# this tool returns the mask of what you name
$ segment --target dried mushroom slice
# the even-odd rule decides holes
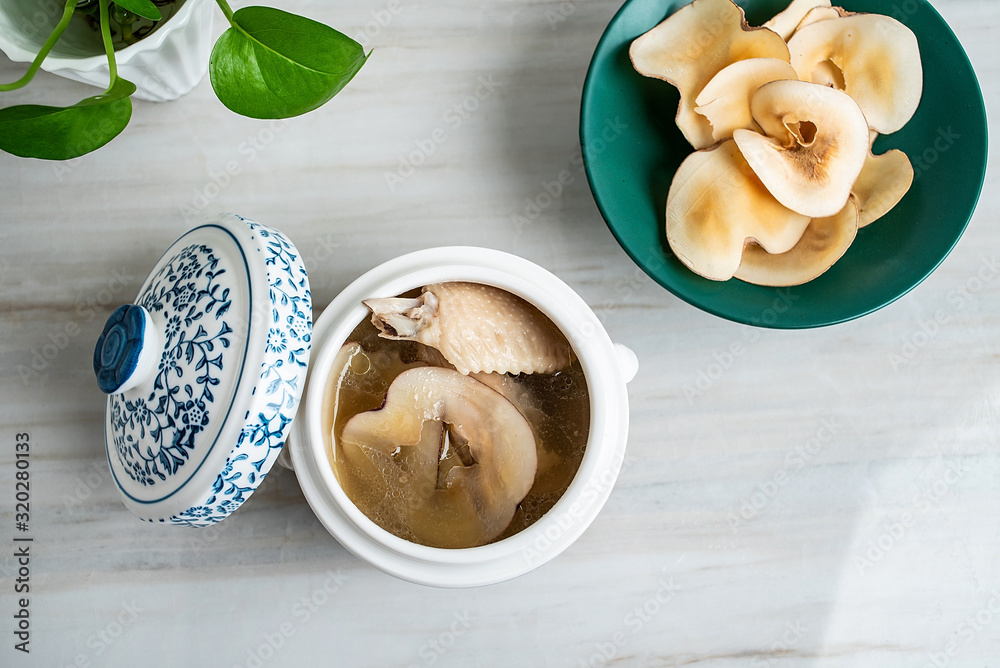
[[[711,280],[724,281],[730,279],[739,266],[746,244],[754,241],[773,253],[782,253],[794,247],[809,223],[810,219],[783,206],[772,196],[753,172],[732,140],[728,140],[712,148],[693,153],[679,167],[670,188],[666,208],[666,235],[671,249],[683,263],[696,273]]]
[[[708,147],[715,143],[711,125],[705,117],[696,111],[693,100],[689,100],[682,97],[675,120],[677,127],[696,151]]]
[[[797,79],[797,74],[790,64],[780,59],[772,58],[754,58],[736,62],[722,69],[705,87],[697,97],[695,111],[708,119],[712,127],[712,136],[716,142],[731,138],[736,129],[760,130],[750,114],[750,98],[764,84],[779,80]]]
[[[922,94],[923,74],[918,43],[912,31],[894,18],[875,14],[854,14],[807,25],[796,31],[788,44],[791,55],[791,63],[802,80],[826,85],[835,84],[856,100],[872,128],[883,134],[895,132],[904,126],[916,111]]]
[[[870,153],[851,192],[860,209],[859,228],[863,228],[882,217],[898,204],[908,191],[912,184],[914,176],[914,170],[908,157],[901,151],[895,149],[878,156]]]
[[[734,276],[739,279],[757,285],[775,287],[795,286],[811,281],[825,272],[844,255],[857,235],[859,215],[857,205],[852,198],[836,216],[812,220],[799,241],[790,251],[780,254],[770,254],[758,246],[750,246],[744,251],[742,263]]]
[[[409,526],[420,542],[437,547],[463,547],[488,542],[507,529],[519,504],[532,487],[537,467],[536,445],[530,425],[508,400],[481,382],[449,369],[422,367],[402,372],[390,385],[383,408],[355,415],[345,424],[340,438],[348,453],[362,453],[370,449],[383,456],[394,456],[384,473],[390,486],[401,480],[413,483],[418,493],[408,492],[406,507],[417,512],[408,513]]]
[[[847,16],[852,14],[839,7],[829,7],[817,6],[807,12],[793,31],[792,36],[804,27],[821,21],[839,18],[843,16]],[[788,41],[790,37],[785,40]]]
[[[764,27],[771,29],[787,41],[792,35],[805,17],[815,8],[831,8],[831,0],[792,0],[791,4],[784,10],[765,23]]]
[[[522,381],[527,376],[492,373],[476,373],[469,376],[486,385],[503,396],[537,429],[544,429],[546,425],[554,423],[554,419],[539,408],[537,399]],[[541,438],[536,438],[537,469],[532,491],[536,494],[543,494],[553,492],[560,487],[551,483],[560,480],[566,475],[572,473],[564,469],[561,476],[559,469],[561,457],[544,446]]]
[[[765,135],[747,130],[735,130],[734,139],[750,166],[773,196],[783,205],[796,212],[812,218],[831,216],[843,209],[868,154],[869,128],[860,108],[846,93],[835,89],[800,81],[777,81],[762,86],[751,99],[751,113]]]
[[[711,126],[707,119],[694,111],[696,96],[720,70],[737,61],[752,58],[777,58],[788,61],[788,48],[780,36],[770,30],[750,28],[745,19],[743,10],[730,0],[693,0],[655,27],[632,42],[629,53],[634,67],[642,75],[667,81],[678,88],[681,98],[675,122],[689,142],[697,149],[705,148],[715,143]]]
[[[487,285],[464,282],[451,282],[425,286],[418,298],[393,298],[371,299],[363,301],[373,312],[372,321],[385,339],[414,341],[436,348],[462,374],[481,372],[518,373],[552,373],[567,366],[572,360],[571,350],[565,338],[545,315],[526,301],[504,290]]]

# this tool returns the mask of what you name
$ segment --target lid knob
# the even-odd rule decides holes
[[[142,306],[124,305],[115,310],[106,322],[104,329],[96,344],[94,355],[94,370],[100,389],[106,394],[120,394],[140,384],[153,369],[158,352],[157,339],[149,313]]]

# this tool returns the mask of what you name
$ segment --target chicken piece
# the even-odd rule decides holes
[[[531,304],[507,291],[487,285],[467,282],[450,282],[425,286],[418,298],[393,298],[371,299],[363,301],[373,312],[372,322],[386,339],[416,341],[435,348],[461,373],[552,373],[565,367],[573,360],[569,343],[550,320]]]

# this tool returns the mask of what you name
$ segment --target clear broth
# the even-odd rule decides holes
[[[356,506],[375,523],[400,538],[435,547],[471,547],[481,543],[466,544],[471,519],[459,509],[440,508],[432,515],[420,517],[420,489],[416,475],[407,474],[414,462],[407,461],[409,447],[398,448],[392,456],[366,450],[367,461],[359,465],[345,456],[339,439],[345,424],[354,415],[382,407],[390,384],[402,372],[411,368],[434,365],[429,361],[439,357],[435,351],[415,342],[392,341],[379,337],[376,329],[367,318],[350,335],[347,342],[360,344],[361,352],[352,358],[342,382],[338,374],[332,374],[325,389],[323,423],[328,458],[341,487]],[[580,466],[589,436],[590,406],[586,380],[579,361],[574,359],[570,366],[556,373],[508,375],[504,382],[516,388],[518,401],[514,401],[534,432],[538,458],[538,467],[533,485],[519,505],[508,527],[489,542],[494,542],[518,533],[535,522],[551,509],[568,487]],[[453,448],[439,463],[439,481],[448,467],[462,464]],[[416,533],[411,523],[424,523]]]

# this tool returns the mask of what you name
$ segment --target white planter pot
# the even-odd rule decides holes
[[[157,30],[137,43],[115,52],[119,75],[137,85],[136,98],[159,102],[173,100],[192,90],[206,75],[212,44],[212,21],[215,4],[212,0],[187,0],[176,14]],[[0,49],[14,62],[32,62],[61,16],[64,3],[59,0],[0,0]],[[109,81],[109,70],[106,56],[98,40],[95,44],[92,30],[81,21],[74,20],[42,64],[43,70],[74,80],[106,88]]]
[[[496,583],[521,575],[549,561],[572,544],[593,521],[608,498],[623,463],[628,429],[628,401],[626,385],[639,367],[633,351],[612,342],[592,310],[568,285],[546,270],[522,258],[494,250],[465,247],[445,247],[425,250],[398,257],[370,270],[339,294],[314,324],[312,343],[314,354],[310,378],[288,441],[293,467],[309,505],[333,536],[351,552],[386,572],[411,582],[442,587],[468,587]],[[590,394],[591,426],[585,453],[573,482],[553,508],[533,524],[513,536],[485,546],[461,549],[430,548],[399,538],[374,523],[355,506],[339,484],[326,455],[322,422],[324,392],[335,356],[354,328],[370,314],[361,299],[394,296],[424,285],[449,281],[472,281],[503,288],[523,298],[547,315],[567,337],[582,365]]]

